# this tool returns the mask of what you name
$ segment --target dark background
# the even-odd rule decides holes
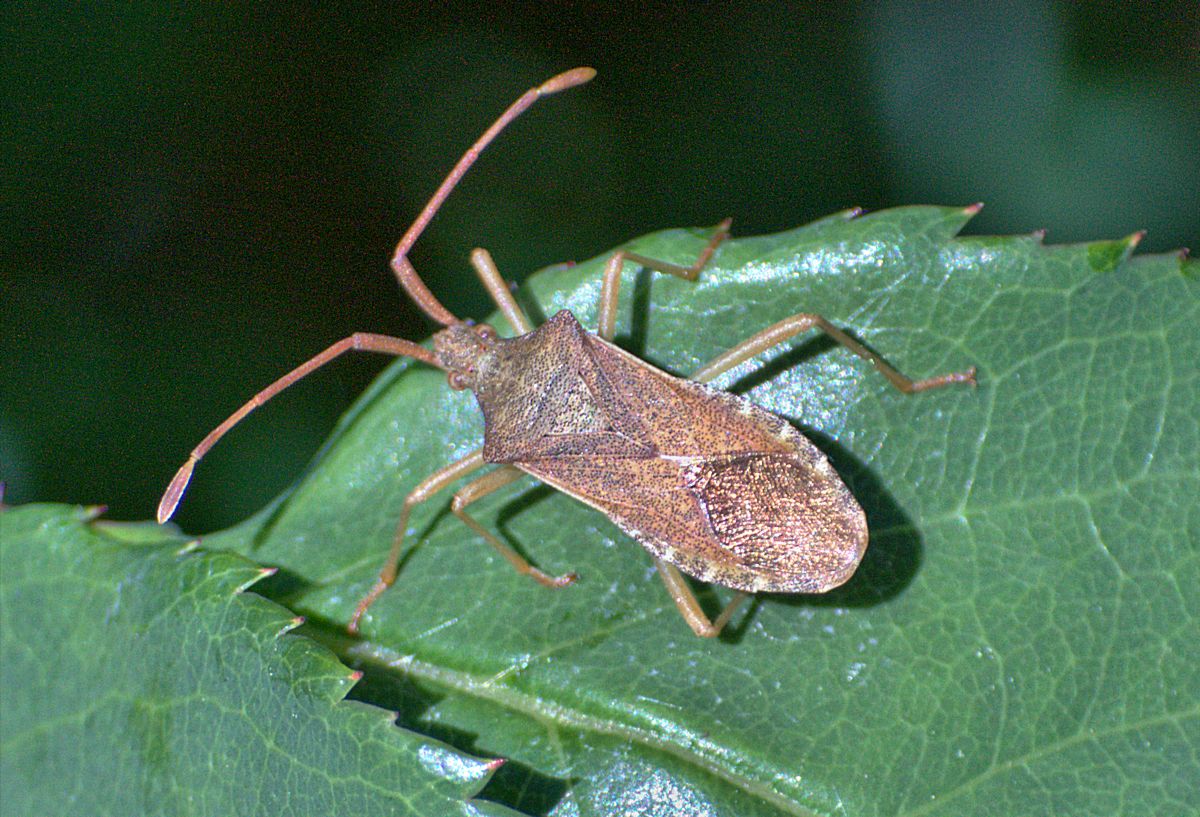
[[[0,467],[10,501],[49,500],[109,504],[116,518],[148,518],[173,471],[203,434],[263,384],[355,329],[424,338],[432,327],[401,299],[385,264],[395,241],[463,149],[519,93],[560,70],[587,63],[601,72],[590,85],[541,103],[496,143],[412,253],[416,265],[451,310],[480,317],[487,307],[466,262],[471,247],[487,246],[512,280],[553,262],[591,257],[629,238],[663,227],[709,225],[730,214],[740,235],[782,230],[846,207],[987,202],[971,233],[1048,231],[1052,243],[1114,237],[1147,228],[1143,251],[1195,245],[1200,226],[1200,3],[1164,3],[595,4],[487,4],[418,9],[406,4],[237,6],[220,4],[6,5],[1,13],[3,254],[0,260]],[[337,363],[259,412],[208,457],[178,518],[196,533],[229,524],[255,509],[297,476],[341,412],[385,361],[366,356]]]

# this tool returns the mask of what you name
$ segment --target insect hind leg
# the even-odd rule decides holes
[[[908,378],[886,362],[883,358],[819,315],[810,313],[800,313],[778,322],[736,345],[692,374],[690,379],[699,382],[708,382],[746,361],[810,329],[818,329],[855,354],[871,363],[896,388],[907,395],[956,383],[976,384],[976,368],[972,366],[965,370],[918,380]]]
[[[745,592],[738,591],[715,620],[710,620],[700,607],[698,600],[680,571],[672,565],[660,559],[655,559],[655,564],[667,590],[683,618],[697,636],[708,638],[718,636],[747,596]]]
[[[727,218],[719,224],[710,240],[691,265],[687,267],[650,258],[623,250],[616,252],[607,262],[603,276],[598,308],[597,333],[603,340],[612,341],[615,333],[615,319],[619,292],[621,271],[625,262],[629,261],[659,272],[673,275],[691,281],[696,280],[700,272],[711,258],[717,248],[728,236],[732,219]]]

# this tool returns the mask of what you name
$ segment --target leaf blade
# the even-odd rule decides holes
[[[76,508],[29,506],[0,514],[1,602],[5,620],[0,646],[5,678],[2,686],[4,721],[0,760],[5,786],[2,811],[9,814],[259,814],[363,813],[384,814],[473,813],[470,799],[489,779],[494,767],[438,742],[395,728],[391,712],[341,699],[358,679],[326,650],[288,633],[300,621],[273,603],[243,591],[264,577],[261,568],[236,555],[201,552],[153,527],[91,527]]]
[[[694,641],[661,591],[644,554],[597,513],[522,483],[480,504],[480,515],[551,572],[579,571],[579,586],[553,593],[517,577],[445,512],[445,498],[413,514],[414,549],[398,582],[374,607],[366,631],[375,643],[346,650],[371,671],[439,684],[446,702],[427,711],[552,779],[574,781],[560,796],[564,813],[602,813],[636,794],[636,780],[610,786],[620,762],[588,741],[611,735],[635,747],[634,759],[673,758],[669,778],[680,790],[701,791],[711,813],[740,813],[748,795],[761,813],[1151,813],[1198,805],[1185,783],[1199,774],[1194,753],[1197,647],[1184,636],[1200,614],[1196,521],[1186,500],[1199,493],[1197,413],[1197,265],[1172,256],[1128,259],[1130,240],[1066,247],[1044,247],[1037,238],[955,238],[973,208],[903,208],[856,219],[833,218],[780,235],[728,241],[697,284],[626,271],[618,328],[626,345],[667,370],[685,373],[757,329],[798,310],[825,313],[915,377],[978,365],[980,388],[903,398],[849,353],[811,342],[746,365],[728,379],[735,389],[792,420],[828,452],[867,510],[873,540],[858,576],[825,597],[769,597],[753,606],[745,630],[717,643]],[[477,446],[481,428],[469,395],[448,393],[437,373],[402,364],[390,370],[341,424],[330,447],[297,489],[251,523],[208,541],[286,567],[296,578],[281,600],[336,626],[372,581],[404,493],[426,473]],[[591,325],[603,258],[534,276],[527,297],[545,315],[567,307]],[[569,751],[514,745],[465,699],[489,701],[551,733],[572,732]],[[628,245],[643,255],[685,262],[705,243],[704,230],[649,235]],[[706,789],[706,776],[733,787]],[[1088,779],[1073,771],[1085,759]]]

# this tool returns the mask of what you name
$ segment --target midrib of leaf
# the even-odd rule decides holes
[[[735,764],[728,764],[729,750],[693,734],[692,747],[668,738],[650,728],[640,728],[632,723],[603,718],[508,687],[497,685],[498,676],[481,677],[459,669],[420,660],[411,655],[401,655],[378,645],[360,644],[346,649],[347,656],[364,665],[372,664],[422,680],[438,687],[490,702],[537,721],[549,730],[559,727],[615,737],[667,754],[725,782],[783,812],[798,817],[823,817],[821,812],[814,811],[740,771],[750,766],[763,767],[743,759]],[[901,813],[901,817],[920,817],[971,791],[980,784],[1028,763],[1046,758],[1088,741],[1096,742],[1149,727],[1181,722],[1200,717],[1200,703],[1191,707],[1101,729],[1087,729],[998,763],[993,762],[988,769],[962,782],[932,801]],[[621,622],[616,626],[596,630],[595,634],[612,634],[664,611],[660,608]],[[542,658],[583,643],[586,639],[574,639],[553,646],[531,658]],[[790,775],[785,769],[770,769],[765,777]]]
[[[615,737],[665,753],[723,781],[787,814],[803,817],[823,817],[822,813],[810,809],[740,771],[750,765],[743,759],[737,764],[722,765],[722,758],[728,763],[729,751],[699,735],[693,735],[692,747],[669,739],[651,729],[600,717],[511,688],[497,685],[495,676],[485,678],[457,669],[420,660],[411,655],[401,655],[387,648],[372,644],[363,644],[346,649],[347,656],[362,665],[372,664],[428,682],[436,686],[493,703],[547,725]],[[611,628],[597,629],[594,634],[611,634],[663,612],[665,607],[626,620]],[[541,657],[584,643],[587,639],[574,639],[556,645],[536,657]],[[769,776],[778,777],[792,776],[785,769],[769,769]]]

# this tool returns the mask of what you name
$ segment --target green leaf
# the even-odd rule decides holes
[[[12,815],[457,814],[504,813],[488,804],[468,801],[491,776],[492,765],[428,738],[394,727],[393,713],[341,699],[358,678],[325,649],[288,633],[299,623],[288,611],[244,590],[264,577],[264,570],[236,555],[203,553],[153,526],[94,525],[79,510],[50,506],[30,506],[0,514],[0,606],[5,618],[0,640],[2,733],[0,739],[1,812]]]
[[[599,514],[560,494],[521,482],[475,505],[477,516],[550,572],[579,571],[577,585],[549,591],[518,575],[448,512],[448,493],[416,509],[400,580],[371,609],[358,642],[341,631],[386,556],[401,502],[420,478],[480,445],[481,425],[471,394],[446,390],[443,375],[414,363],[393,366],[340,423],[329,445],[295,489],[240,527],[206,538],[205,548],[234,550],[282,572],[255,588],[311,618],[306,631],[367,672],[353,696],[399,711],[402,724],[470,753],[511,758],[482,795],[532,814],[1176,814],[1200,811],[1200,638],[1199,411],[1200,345],[1197,265],[1172,256],[1129,259],[1136,239],[1046,248],[1037,237],[955,238],[973,210],[918,207],[853,218],[844,213],[784,234],[727,241],[696,284],[626,268],[618,328],[620,343],[664,369],[684,374],[760,328],[798,311],[818,312],[851,331],[914,378],[978,366],[980,386],[904,396],[848,351],[817,338],[746,363],[722,383],[791,420],[825,449],[868,513],[873,541],[852,581],[825,596],[765,596],[754,601],[719,640],[698,640],[680,619],[643,551]],[[593,323],[603,258],[535,275],[520,297],[540,317],[568,307],[587,325]],[[627,245],[648,256],[687,263],[705,243],[707,230],[672,230]],[[701,595],[711,612],[729,595],[717,589]]]

